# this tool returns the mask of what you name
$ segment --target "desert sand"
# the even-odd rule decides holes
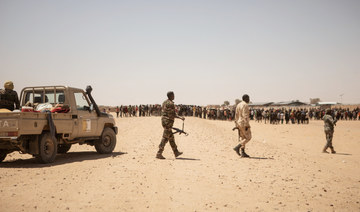
[[[272,125],[251,121],[253,139],[247,145],[247,152],[252,158],[240,158],[232,149],[237,143],[237,133],[232,130],[234,123],[226,121],[215,121],[188,117],[185,121],[185,129],[190,135],[176,135],[175,139],[180,151],[185,153],[175,160],[168,143],[164,153],[166,160],[154,159],[162,134],[160,117],[134,118],[116,118],[119,131],[117,138],[117,145],[113,154],[103,155],[96,153],[95,148],[87,145],[74,145],[67,154],[57,156],[56,161],[51,164],[39,164],[31,155],[11,153],[0,166],[0,211],[360,211],[360,121],[339,121],[336,127],[333,142],[337,155],[320,153],[326,141],[322,121],[311,121],[309,125]],[[176,120],[175,125],[181,129],[182,121]]]

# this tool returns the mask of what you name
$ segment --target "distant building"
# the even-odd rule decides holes
[[[307,103],[301,102],[297,100],[295,101],[291,101],[277,102],[272,104],[271,106],[278,107],[287,107],[302,106],[308,105]]]
[[[310,98],[310,104],[314,104],[314,105],[318,103],[319,102],[321,102],[320,98]]]
[[[338,105],[340,104],[336,102],[319,102],[315,105],[318,106],[320,106],[321,109],[324,109],[331,108],[331,106]]]
[[[264,102],[252,103],[252,102],[248,105],[251,107],[267,107],[273,104],[273,102]]]
[[[297,100],[296,101],[292,101],[278,102],[268,102],[250,103],[249,106],[252,107],[288,107],[301,106],[305,106],[309,104],[302,102],[301,102]]]

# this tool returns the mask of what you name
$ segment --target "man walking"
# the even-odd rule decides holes
[[[331,153],[334,154],[336,153],[332,145],[332,141],[334,130],[334,125],[336,125],[337,120],[334,120],[331,115],[332,112],[331,109],[327,109],[326,112],[326,113],[323,118],[324,122],[324,129],[326,137],[327,142],[323,150],[323,153],[329,153],[326,151],[329,147],[331,149]]]
[[[186,119],[177,115],[175,109],[175,105],[173,101],[175,97],[174,93],[171,91],[167,93],[168,100],[167,98],[167,100],[163,102],[162,107],[162,120],[161,118],[163,129],[164,127],[163,136],[161,142],[159,146],[159,149],[157,153],[156,158],[161,159],[165,159],[162,154],[164,150],[165,144],[169,141],[170,144],[176,158],[177,157],[184,153],[178,151],[174,136],[172,130],[175,118],[178,118],[184,120]]]
[[[246,154],[245,149],[245,145],[250,141],[252,136],[251,133],[249,121],[250,119],[250,113],[248,104],[250,101],[250,97],[246,94],[242,97],[243,101],[237,105],[235,115],[235,122],[236,126],[239,130],[239,143],[234,149],[237,153],[239,155],[242,157],[248,157],[250,156]],[[241,154],[239,151],[241,148]]]

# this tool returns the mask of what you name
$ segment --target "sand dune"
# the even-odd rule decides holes
[[[237,134],[232,130],[233,122],[204,120],[196,118],[186,118],[185,127],[190,136],[176,135],[176,142],[180,150],[185,152],[179,159],[175,159],[167,143],[164,154],[166,160],[154,159],[162,133],[162,129],[159,117],[142,117],[140,118],[120,118],[116,120],[119,128],[118,141],[114,154],[102,155],[96,153],[93,147],[85,145],[74,145],[68,154],[58,155],[55,163],[48,165],[39,164],[30,156],[12,152],[0,166],[0,211],[360,211],[360,173],[360,121],[338,121],[333,140],[334,146],[338,154],[324,154],[320,152],[325,144],[325,136],[323,130],[323,121],[313,121],[308,125],[273,125],[251,122],[253,137],[247,148],[247,153],[253,158],[245,159],[239,158],[232,149],[237,143]],[[181,128],[181,121],[177,120],[175,125]]]

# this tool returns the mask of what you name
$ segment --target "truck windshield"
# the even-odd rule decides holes
[[[76,92],[78,93],[74,93],[76,104],[77,110],[89,110],[90,107],[86,97],[82,92]]]

